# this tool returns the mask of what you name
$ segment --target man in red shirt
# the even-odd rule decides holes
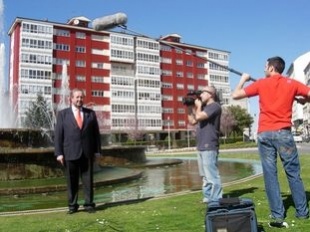
[[[309,218],[309,211],[303,182],[300,176],[300,166],[297,149],[291,132],[292,106],[296,96],[301,96],[307,99],[310,98],[310,88],[300,82],[281,75],[285,68],[285,61],[280,57],[273,57],[268,59],[264,69],[266,77],[258,80],[243,89],[244,83],[250,80],[250,75],[245,73],[242,76],[238,85],[232,94],[233,99],[240,99],[248,97],[259,96],[259,105],[260,111],[259,116],[257,141],[263,170],[265,187],[271,213],[271,222],[268,224],[273,227],[286,227],[288,223],[284,222],[285,214],[277,173],[277,154],[279,154],[281,160],[286,174],[296,210],[295,216],[301,219],[305,219]]]

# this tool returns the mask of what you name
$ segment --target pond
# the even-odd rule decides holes
[[[99,186],[95,188],[95,203],[118,202],[132,200],[162,196],[168,194],[179,193],[185,191],[196,191],[201,189],[201,178],[199,177],[197,163],[196,159],[192,157],[173,157],[184,161],[180,164],[170,166],[146,167],[135,168],[134,170],[142,173],[142,177],[125,183],[117,184],[113,184],[106,186]],[[46,192],[38,194],[12,195],[1,196],[0,201],[0,212],[7,212],[40,209],[45,209],[61,207],[66,207],[67,198],[66,191],[61,191],[57,192]],[[244,178],[252,175],[256,175],[262,172],[260,162],[251,160],[219,159],[219,167],[223,184]],[[95,179],[99,180],[102,175],[121,175],[125,168],[111,167],[109,170],[110,174],[100,172],[95,175]],[[27,184],[31,186],[32,182],[28,180],[10,183],[13,185],[19,184],[23,185]],[[65,183],[64,177],[56,180],[45,180],[50,181]],[[80,189],[80,204],[83,204],[83,194]],[[40,185],[44,185],[44,180],[39,179]],[[163,159],[161,158],[151,157],[150,160]]]

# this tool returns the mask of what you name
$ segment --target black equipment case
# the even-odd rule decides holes
[[[218,203],[213,203],[209,204],[206,213],[205,224],[206,232],[258,232],[256,213],[255,215],[255,206],[252,200],[247,198],[221,198]]]

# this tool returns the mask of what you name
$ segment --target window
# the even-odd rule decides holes
[[[138,47],[154,50],[159,50],[159,44],[154,42],[139,40],[137,42],[137,47]]]
[[[162,70],[162,75],[165,76],[172,76],[172,71],[170,70]]]
[[[219,65],[212,63],[209,64],[210,69],[214,70],[223,71],[228,71],[222,67],[219,66]]]
[[[92,64],[92,68],[103,69],[104,69],[104,63],[99,63],[93,62]]]
[[[189,85],[191,84],[187,85],[188,90],[194,90],[194,85]]]
[[[139,92],[138,95],[138,99],[140,100],[155,101],[160,101],[161,99],[161,94],[157,93],[143,92]]]
[[[31,39],[23,38],[22,41],[22,47],[30,48],[47,49],[51,49],[53,48],[52,43],[53,42],[45,40],[41,40]]]
[[[161,114],[162,112],[162,110],[161,106],[144,105],[143,105],[139,105],[138,110],[139,113],[150,114]]]
[[[163,113],[173,113],[173,111],[174,113],[173,108],[163,108]]]
[[[170,95],[162,95],[162,100],[171,101],[173,100],[173,97]]]
[[[193,78],[193,73],[189,72],[187,72],[187,78]]]
[[[59,36],[69,37],[70,35],[70,31],[61,29],[56,29],[55,32],[56,35]]]
[[[159,75],[160,73],[160,69],[156,67],[146,66],[138,65],[137,69],[139,74],[155,75]]]
[[[50,86],[38,85],[21,85],[21,92],[24,94],[39,94],[50,95],[51,93],[51,88]]]
[[[192,50],[188,49],[186,49],[185,52],[186,54],[191,55],[192,54]]]
[[[120,50],[112,49],[111,52],[111,57],[116,58],[131,59],[133,60],[134,56],[134,53],[130,51]]]
[[[137,60],[142,61],[153,62],[158,63],[159,61],[159,55],[148,54],[144,53],[137,53]]]
[[[52,64],[52,58],[51,56],[47,56],[36,54],[28,54],[22,53],[21,56],[21,61],[25,63],[41,64],[45,64],[50,65]]]
[[[23,22],[22,25],[22,31],[25,32],[39,34],[53,34],[53,28],[54,27],[50,26],[35,24],[27,23]]]
[[[204,68],[205,64],[203,63],[197,63],[197,68]]]
[[[185,109],[183,108],[178,108],[178,114],[185,114]]]
[[[92,76],[91,79],[92,82],[95,83],[104,83],[104,77],[100,76]]]
[[[200,57],[206,57],[207,56],[207,52],[200,51],[196,51],[196,55]]]
[[[162,82],[162,88],[167,88],[172,89],[173,88],[173,84],[172,83]]]
[[[76,62],[76,67],[86,67],[86,62],[82,60],[76,60],[75,64]]]
[[[170,46],[165,45],[161,45],[160,48],[161,51],[171,51],[172,50]]]
[[[59,65],[63,65],[64,63],[68,65],[69,67],[70,63],[69,60],[57,58],[54,60],[54,64]]]
[[[86,34],[82,32],[76,32],[76,38],[83,39],[87,38],[86,37]]]
[[[183,60],[179,59],[177,59],[176,62],[177,65],[183,65]]]
[[[134,93],[133,91],[129,91],[123,90],[124,91],[118,90],[113,90],[112,93],[112,97],[116,98],[125,99],[133,99],[134,97]]]
[[[70,46],[66,44],[56,44],[55,46],[55,50],[70,51]]]
[[[187,123],[183,120],[179,120],[178,123],[179,126],[185,126],[186,124]]]
[[[21,78],[24,79],[29,79],[46,80],[50,80],[52,75],[51,71],[40,70],[32,69],[21,69]]]
[[[126,86],[133,86],[134,84],[134,79],[130,77],[114,76],[112,76],[111,79],[111,84],[115,85]]]
[[[197,79],[201,79],[201,80],[205,79],[205,74],[197,74]]]
[[[172,62],[170,58],[164,58],[164,56],[161,60],[162,64],[163,63],[171,64]]]
[[[186,60],[186,66],[192,67],[193,66],[193,62],[188,60],[187,62]]]
[[[77,53],[85,53],[86,52],[86,48],[81,46],[76,46],[76,49],[75,49]]]
[[[99,55],[104,55],[104,50],[102,49],[92,49],[91,52],[92,54]]]
[[[156,88],[160,88],[160,81],[158,80],[141,79],[140,79],[139,78],[137,85],[141,87],[147,87]]]
[[[177,48],[175,49],[176,53],[181,54],[184,52],[182,51],[184,50]]]
[[[93,97],[104,97],[104,91],[102,90],[92,90],[91,93]]]
[[[47,86],[44,86],[44,94],[46,95],[50,95],[51,93],[51,87]]]
[[[209,52],[208,55],[209,58],[219,60],[223,60],[227,61],[228,60],[228,56],[227,54],[223,54],[211,52]]]
[[[123,113],[134,113],[135,111],[135,106],[133,105],[126,105],[116,104],[112,104],[112,112]]]
[[[85,82],[86,81],[86,77],[81,75],[77,75],[76,78],[77,81],[81,82]]]
[[[91,38],[92,40],[99,41],[104,41],[105,37],[100,35],[93,35],[92,33]]]
[[[176,72],[176,76],[179,77],[183,77],[183,72]]]
[[[184,89],[184,85],[182,84],[177,84],[176,87],[178,89]]]
[[[215,82],[228,83],[228,78],[229,80],[228,76],[216,75],[210,75],[210,81]]]
[[[133,46],[133,38],[131,37],[127,37],[119,36],[111,35],[111,43],[116,44],[124,45],[129,46]]]

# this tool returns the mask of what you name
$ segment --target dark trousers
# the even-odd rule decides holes
[[[95,205],[93,201],[93,194],[94,196],[93,187],[93,160],[85,157],[83,154],[78,160],[66,161],[66,171],[67,183],[68,203],[69,209],[78,209],[79,205],[78,204],[78,199],[79,183],[80,177],[82,183],[84,195],[84,208],[90,207],[94,207]]]

